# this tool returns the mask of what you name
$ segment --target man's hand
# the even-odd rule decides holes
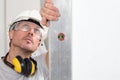
[[[52,1],[53,0],[45,0],[45,2],[42,8],[41,9],[40,13],[42,17],[42,19],[41,23],[46,26],[49,26],[50,25],[49,21],[54,21],[58,20],[58,18],[60,15],[58,8],[55,7]]]

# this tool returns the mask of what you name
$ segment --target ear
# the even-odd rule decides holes
[[[39,47],[41,42],[42,41],[39,41],[38,46]]]
[[[38,44],[36,51],[38,49],[40,45],[40,40]]]
[[[11,40],[13,38],[14,30],[10,30],[9,33],[9,39]]]

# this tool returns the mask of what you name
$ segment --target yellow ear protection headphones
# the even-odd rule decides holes
[[[4,58],[4,63],[13,69],[17,72],[26,76],[28,76],[32,75],[36,72],[37,68],[37,63],[34,59],[30,58],[21,59],[23,58],[19,56],[17,56],[12,60],[12,64],[10,63],[6,60],[8,55],[8,52],[7,54]]]

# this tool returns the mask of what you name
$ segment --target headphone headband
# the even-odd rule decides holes
[[[8,52],[4,58],[3,56],[4,60],[3,58],[4,63],[13,69],[14,69],[14,65],[7,61],[7,57],[9,53]]]

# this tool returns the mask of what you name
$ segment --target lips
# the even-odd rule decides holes
[[[29,43],[33,43],[33,40],[29,37],[25,37],[25,39],[23,40],[25,40]]]

